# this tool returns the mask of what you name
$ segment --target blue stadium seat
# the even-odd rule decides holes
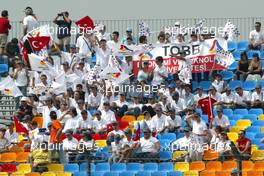
[[[87,176],[87,172],[85,171],[81,171],[83,172],[76,172],[72,175],[75,176]]]
[[[87,171],[87,163],[81,163],[80,166],[80,171],[82,172],[83,171]],[[90,164],[90,169],[91,171],[95,171],[95,164],[93,163]]]
[[[236,80],[231,80],[228,85],[229,85],[230,89],[234,91],[237,86],[242,86],[242,81]]]
[[[259,108],[252,108],[247,112],[250,114],[254,114],[258,116],[262,114],[263,114],[263,109]]]
[[[232,51],[233,56],[236,61],[239,61],[240,59],[240,52],[236,50],[233,52]]]
[[[248,110],[246,109],[235,109],[234,112],[235,116],[237,114],[243,115],[241,116],[248,114]]]
[[[254,52],[252,50],[248,50],[250,51],[247,51],[247,55],[248,59],[252,59]]]
[[[106,172],[102,175],[105,176],[119,176],[119,173],[111,172]]]
[[[250,42],[243,40],[245,41],[239,41],[237,45],[237,49],[240,51],[244,51],[247,50],[249,43]]]
[[[235,115],[230,115],[229,118],[229,120],[233,120],[236,121],[240,119],[242,119],[242,115],[238,114],[233,114]]]
[[[256,139],[251,139],[251,143],[255,145],[260,146],[262,145],[261,141],[262,140],[258,138]]]
[[[196,107],[195,112],[200,114],[201,116],[203,114],[202,110],[199,108],[197,108]]]
[[[107,152],[97,151],[95,155],[95,156],[97,160],[97,162],[102,162],[107,161],[110,154]]]
[[[105,176],[103,175],[107,172],[103,171],[98,172],[100,171],[98,171],[94,171],[96,172],[91,172],[91,176]]]
[[[143,166],[143,170],[146,171],[151,172],[158,171],[158,164],[156,163],[145,163]]]
[[[210,81],[202,81],[201,80],[200,85],[203,89],[203,91],[208,91],[210,87],[212,84],[212,82]]]
[[[161,151],[169,151],[170,149],[170,145],[171,141],[169,140],[159,140],[160,146],[161,147]]]
[[[169,172],[168,171],[167,176],[183,176],[183,173],[179,171],[171,171],[173,172]]]
[[[256,133],[250,132],[246,132],[246,138],[252,139],[255,138]]]
[[[247,80],[249,81],[245,81],[242,85],[242,89],[246,90],[247,91],[251,91],[255,89],[257,82],[254,80]]]
[[[261,85],[263,91],[264,89],[264,80],[260,80],[256,83],[260,85]],[[263,66],[263,65],[262,64],[262,66]]]
[[[245,114],[247,115],[243,115],[243,119],[248,119],[252,122],[257,121],[258,120],[258,116],[255,114]]]
[[[264,120],[259,120],[254,122],[253,122],[252,126],[260,126],[260,127],[264,126]]]
[[[124,172],[123,172],[118,175],[122,176],[135,176],[136,175],[135,172],[131,172],[128,171]]]
[[[158,168],[159,171],[167,171],[165,172],[173,171],[174,167],[173,169],[173,163],[169,162],[162,162],[164,163],[159,163]]]
[[[198,87],[199,85],[197,81],[192,81],[192,90],[195,91]]]
[[[96,55],[94,55],[91,60],[92,60],[93,63],[96,63]]]
[[[135,175],[138,176],[151,176],[151,172],[144,171],[140,171]]]
[[[208,115],[202,115],[201,117],[203,121],[206,121],[204,122],[208,123]]]
[[[246,130],[246,132],[256,133],[260,132],[261,128],[260,126],[249,126]]]
[[[102,152],[106,152],[106,154],[109,150],[109,147],[107,146],[105,146],[102,150]]]
[[[237,69],[238,65],[238,61],[233,62],[229,67],[228,70],[229,70],[233,71]]]
[[[233,41],[228,41],[227,45],[228,47],[228,51],[232,51],[237,49],[237,43]]]
[[[159,139],[166,140],[175,141],[176,139],[176,134],[174,133],[166,133],[160,136],[162,137]]]
[[[110,171],[110,167],[109,163],[97,163],[95,169],[95,171],[104,172]]]
[[[126,171],[126,164],[122,163],[115,163],[111,165],[111,171],[116,172],[121,172]]]
[[[262,71],[264,68],[264,60],[261,60]]]
[[[264,145],[262,145],[258,147],[258,150],[264,150]]]
[[[184,137],[184,133],[178,133],[177,138],[178,139]]]
[[[264,133],[260,132],[255,134],[255,138],[264,138]]]
[[[170,151],[160,151],[159,156],[160,156],[160,160],[163,161],[170,161],[172,158],[172,152]]]
[[[8,67],[9,69],[8,64],[0,64],[0,75],[3,75],[8,73]]]
[[[221,72],[222,78],[224,81],[231,80],[229,79],[233,79],[234,75],[232,71],[227,71],[225,70]]]
[[[77,164],[65,164],[64,167],[64,172],[70,172],[74,173],[75,172],[79,172],[79,165]]]
[[[223,108],[223,114],[227,116],[233,115],[233,110],[229,108],[225,108],[224,110]]]
[[[229,119],[231,128],[232,126],[236,126],[236,121],[234,120],[230,120]]]
[[[130,171],[135,172],[142,171],[142,165],[139,163],[127,163],[127,167],[126,165],[127,171]]]
[[[264,51],[261,51],[260,54],[260,59],[262,59],[263,61],[264,57]]]
[[[167,172],[159,171],[157,172],[153,172],[152,171],[151,176],[166,176],[167,174]]]

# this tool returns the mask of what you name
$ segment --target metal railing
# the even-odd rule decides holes
[[[126,28],[130,26],[133,30],[134,35],[138,36],[139,32],[139,28],[138,26],[139,22],[146,22],[153,33],[148,39],[151,42],[155,42],[157,39],[158,32],[162,30],[163,27],[168,26],[173,26],[177,20],[182,25],[187,27],[191,27],[197,23],[201,19],[189,18],[184,19],[180,19],[174,18],[176,19],[138,19],[116,20],[95,20],[95,23],[100,23],[106,25],[107,29],[107,32],[119,31],[121,39],[125,34]],[[264,21],[264,17],[249,17],[247,18],[205,18],[206,21],[205,26],[209,28],[211,27],[214,28],[224,27],[224,26],[228,19],[237,26],[239,31],[241,35],[239,36],[238,40],[248,40],[249,32],[254,28],[254,24],[257,20],[261,22]],[[15,38],[13,37],[20,38],[22,35],[23,31],[21,22],[17,21],[11,22],[12,28],[10,32],[9,38]],[[53,27],[57,26],[51,21],[39,21],[39,24],[42,25],[47,24]],[[71,39],[71,43],[75,43],[76,35],[72,35]],[[71,27],[76,27],[74,22]],[[57,40],[57,36],[53,36],[55,40]]]

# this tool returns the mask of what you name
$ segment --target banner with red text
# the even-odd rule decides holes
[[[215,59],[215,56],[218,50],[227,51],[227,41],[222,39],[209,39],[202,42],[198,42],[193,44],[171,44],[157,45],[147,52],[139,52],[133,56],[133,74],[137,75],[139,68],[140,58],[142,58],[142,62],[145,61],[149,61],[149,66],[154,69],[155,63],[155,58],[158,56],[162,56],[164,59],[164,65],[167,66],[168,72],[173,74],[178,72],[179,63],[179,59],[176,57],[172,57],[172,55],[178,55],[182,51],[186,51],[186,58],[190,58],[192,65],[192,72],[197,73],[209,71],[214,70],[222,70],[227,69],[222,63]],[[227,58],[222,58],[223,60],[227,60]],[[226,57],[230,57],[227,54]]]

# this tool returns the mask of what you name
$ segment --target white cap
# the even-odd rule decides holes
[[[175,26],[180,26],[180,22],[178,20],[176,23],[175,21]]]
[[[29,100],[29,98],[24,96],[23,96],[20,101],[24,101],[28,102]]]

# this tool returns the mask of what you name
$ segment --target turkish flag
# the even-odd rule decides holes
[[[19,43],[23,56],[24,59],[27,64],[28,66],[29,64],[28,53],[23,43],[21,42],[19,42]]]
[[[17,133],[23,133],[28,134],[29,132],[29,130],[18,120],[16,116],[14,116],[14,123],[16,130]]]
[[[28,40],[31,46],[33,51],[39,51],[43,49],[44,47],[48,47],[50,41],[50,37],[48,36],[40,36],[40,33],[39,33],[34,37],[28,37]]]
[[[94,29],[95,27],[93,20],[88,16],[86,16],[82,18],[76,22],[75,23],[80,29],[81,32],[86,31],[90,31]]]
[[[210,124],[212,117],[213,119],[213,111],[212,113],[213,105],[216,101],[217,103],[217,101],[209,96],[208,97],[201,99],[198,101],[198,104],[201,108],[203,112],[204,113],[208,115],[208,121]]]

